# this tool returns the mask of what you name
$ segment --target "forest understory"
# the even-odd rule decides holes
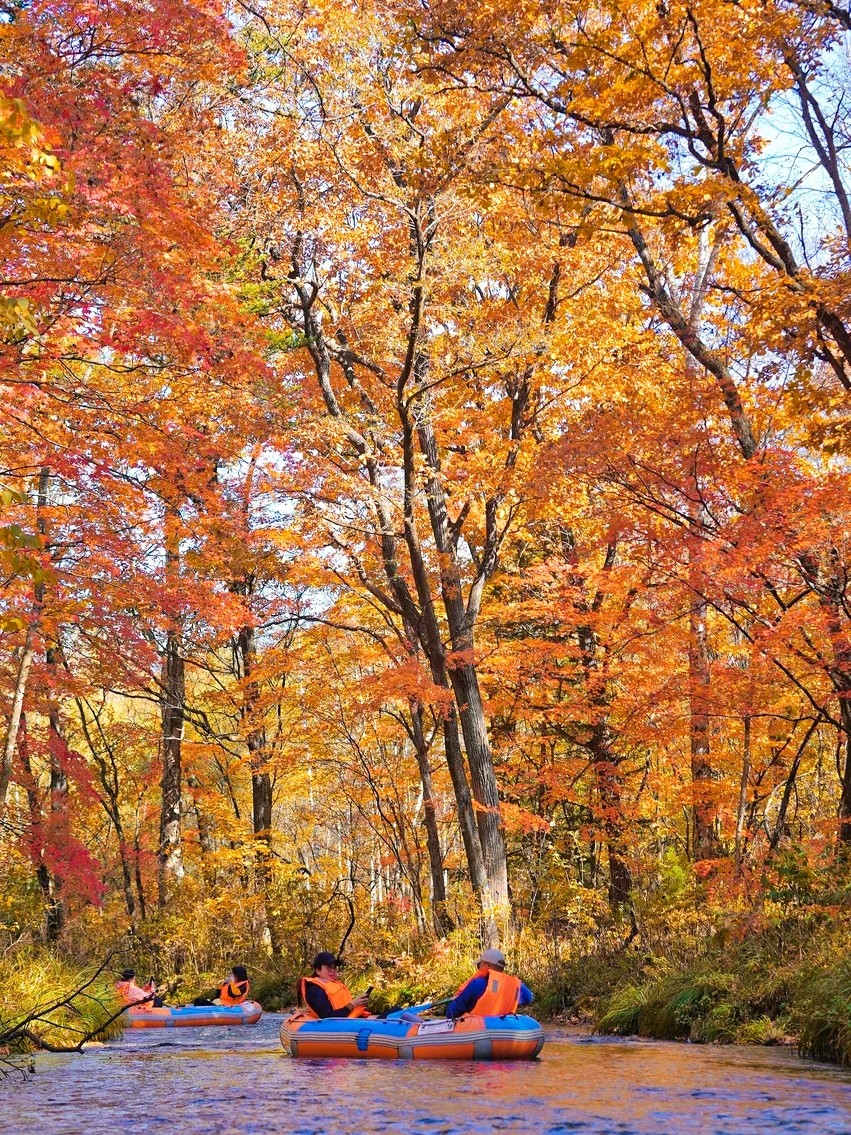
[[[771,877],[762,877],[759,902],[723,907],[713,886],[669,859],[648,902],[638,903],[631,919],[609,917],[593,896],[574,895],[572,909],[563,911],[558,924],[507,927],[502,938],[511,971],[519,973],[535,992],[534,1016],[552,1025],[620,1035],[699,1043],[792,1046],[803,1056],[851,1065],[851,924],[847,891],[836,891],[837,865],[815,870],[796,853],[779,858]],[[308,970],[313,951],[345,941],[343,976],[355,993],[373,985],[372,1012],[444,1000],[469,977],[482,939],[477,924],[436,939],[397,919],[391,928],[383,918],[352,921],[351,907],[332,896],[322,909],[308,903],[301,907],[302,925],[291,916],[275,935],[286,945],[273,957],[266,928],[258,939],[245,904],[223,924],[215,915],[183,939],[178,918],[168,926],[155,918],[149,926],[116,939],[108,921],[94,911],[79,939],[48,948],[23,936],[9,943],[0,962],[0,1027],[97,977],[79,1011],[64,1006],[36,1027],[37,1034],[58,1045],[75,1041],[74,1028],[84,1028],[97,1040],[118,1035],[120,1020],[99,1034],[96,1024],[119,1010],[113,982],[126,963],[153,977],[170,1004],[189,1003],[196,995],[214,996],[223,975],[235,962],[249,965],[253,996],[269,1013],[294,1008],[296,980]],[[38,1044],[22,1037],[4,1049],[14,1054],[37,1051]]]

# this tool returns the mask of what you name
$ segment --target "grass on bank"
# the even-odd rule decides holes
[[[121,1033],[121,1019],[110,1021],[120,1006],[115,994],[113,975],[105,971],[83,989],[95,973],[95,968],[78,966],[46,950],[28,948],[12,951],[0,960],[0,1048],[14,1054],[24,1054],[38,1049],[39,1045],[26,1037],[13,1035],[22,1022],[28,1022],[28,1029],[42,1041],[55,1047],[72,1048],[87,1036],[103,1041]]]
[[[664,962],[648,966],[632,980],[621,981],[611,994],[600,996],[596,1025],[599,1032],[620,1035],[639,1035],[662,1039],[687,1039],[696,1043],[774,1044],[795,1042],[802,1055],[846,1065],[851,1064],[851,963],[848,932],[843,926],[817,931],[797,959],[785,959],[776,932],[751,937],[735,949],[711,949],[691,967],[665,972]]]
[[[827,970],[811,974],[800,1002],[799,1016],[800,1032],[799,1047],[802,1054],[818,1059],[851,1066],[851,957],[846,956],[839,964]]]

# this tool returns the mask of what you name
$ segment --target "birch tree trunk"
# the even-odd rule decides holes
[[[10,713],[4,737],[2,760],[0,764],[0,819],[4,814],[13,768],[14,756],[23,710],[24,700],[32,664],[38,632],[40,627],[44,598],[44,584],[42,579],[36,579],[30,617],[21,651]],[[44,513],[48,500],[50,477],[50,470],[44,466],[39,473],[37,496],[37,530],[42,537],[47,529]]]
[[[453,927],[447,910],[442,853],[437,820],[437,803],[434,792],[432,774],[423,725],[422,709],[412,704],[411,710],[412,734],[423,792],[424,825],[426,829],[426,836],[432,891],[432,920],[435,932],[441,938]]]
[[[67,743],[62,730],[59,707],[51,697],[48,719],[49,730],[48,745],[50,760],[50,809],[53,816],[58,818],[54,831],[58,838],[68,832],[68,784],[66,770]],[[52,901],[47,911],[46,936],[48,941],[57,941],[66,922],[66,909],[62,894],[63,881],[59,871],[55,869],[53,879],[53,890]],[[58,651],[56,647],[50,647],[46,652],[46,661],[48,672],[53,678],[50,688],[55,688],[55,679]]]
[[[10,714],[5,734],[2,761],[0,768],[0,819],[4,814],[13,768],[14,756],[22,715],[25,694],[34,653],[37,629],[35,618],[27,628],[21,652]]]
[[[185,662],[181,628],[178,621],[170,620],[163,657],[161,677],[162,763],[160,829],[158,856],[158,906],[162,909],[167,905],[169,881],[181,881],[184,873],[181,830],[182,750],[185,722]],[[179,575],[179,538],[174,510],[169,508],[166,517],[166,582],[170,589],[176,587]]]
[[[448,675],[451,682],[463,736],[476,810],[476,817],[492,908],[498,919],[508,917],[509,904],[507,859],[500,813],[500,800],[486,718],[474,657],[475,613],[469,612],[463,598],[463,583],[455,541],[452,534],[440,472],[438,449],[426,402],[421,400],[417,408],[417,435],[428,469],[426,485],[432,532],[440,559],[441,594],[450,635],[451,655],[447,662]]]
[[[252,823],[256,849],[256,871],[257,885],[263,900],[265,920],[273,955],[280,956],[284,945],[276,929],[277,921],[273,910],[272,881],[272,827],[273,789],[271,775],[265,761],[267,739],[259,708],[260,698],[260,687],[254,677],[256,662],[256,634],[253,625],[247,624],[240,628],[236,643],[243,687],[242,718],[249,757],[252,789]],[[249,590],[247,584],[239,590],[242,595],[247,595]]]
[[[708,712],[711,677],[707,630],[707,603],[699,596],[702,588],[692,589],[689,607],[689,647],[688,651],[689,673],[690,740],[692,795],[692,855],[695,860],[713,859],[718,855],[717,814],[713,788],[714,776],[710,751],[710,717]],[[693,559],[690,568],[694,569]]]

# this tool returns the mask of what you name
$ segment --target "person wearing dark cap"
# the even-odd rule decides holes
[[[144,987],[138,985],[135,980],[135,970],[127,969],[122,972],[120,980],[116,982],[116,992],[126,1005],[133,1005],[141,1007],[154,1007],[159,1008],[163,1007],[163,1001],[155,993],[155,986],[152,978]]]
[[[446,1010],[446,1016],[452,1019],[474,1013],[480,1016],[502,1016],[516,1013],[518,1008],[531,1004],[534,999],[533,994],[520,979],[505,973],[505,959],[500,950],[487,949],[479,956],[477,973],[458,989]]]
[[[320,1019],[362,1017],[370,1016],[367,1010],[368,993],[354,998],[344,983],[338,980],[338,959],[329,951],[322,951],[314,958],[312,975],[299,980],[297,988],[297,997],[299,1005],[310,1010]]]

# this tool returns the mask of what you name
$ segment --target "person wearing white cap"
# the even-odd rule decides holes
[[[505,958],[501,951],[494,949],[487,949],[479,956],[477,973],[461,986],[456,992],[446,1011],[446,1016],[453,1019],[472,1013],[483,1016],[502,1016],[516,1013],[518,1008],[531,1004],[534,998],[532,993],[520,979],[505,973]]]

